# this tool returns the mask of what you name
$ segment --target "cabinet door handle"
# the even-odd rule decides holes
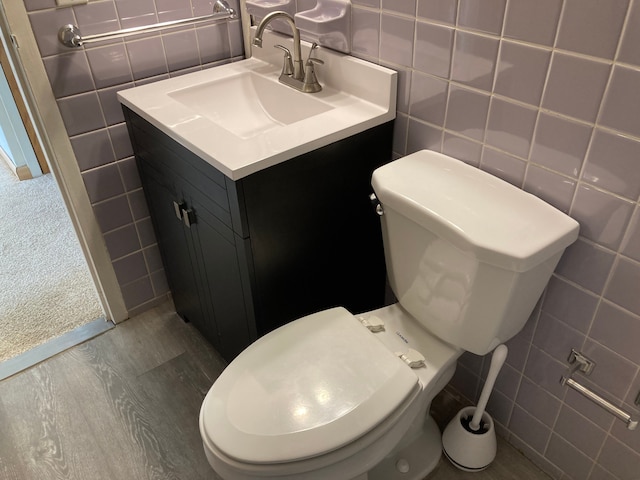
[[[196,224],[196,219],[195,214],[192,209],[184,209],[183,207],[182,212],[182,219],[185,225],[189,228],[194,224]]]
[[[177,219],[179,220],[183,220],[183,213],[182,215],[183,210],[186,206],[185,202],[181,202],[173,201],[174,211]]]

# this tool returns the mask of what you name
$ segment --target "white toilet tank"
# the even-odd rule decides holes
[[[449,343],[479,355],[484,355],[519,332],[526,322],[566,247],[577,239],[579,227],[577,222],[540,199],[519,189],[500,179],[450,157],[432,151],[422,150],[378,168],[373,174],[372,185],[383,208],[382,225],[386,262],[391,286],[400,304],[430,332]]]

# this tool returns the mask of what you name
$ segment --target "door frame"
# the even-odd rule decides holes
[[[128,318],[128,314],[109,254],[106,247],[103,236],[95,216],[67,133],[47,76],[23,1],[0,2],[1,47],[6,53],[6,57],[10,65],[23,97],[25,111],[29,113],[37,143],[59,188],[80,244],[102,305],[108,320],[118,323]]]
[[[13,69],[5,48],[0,48],[0,64],[13,98],[15,104],[34,152],[36,158],[42,174],[50,173],[49,167],[32,122],[27,107],[24,102],[20,87],[14,74]]]

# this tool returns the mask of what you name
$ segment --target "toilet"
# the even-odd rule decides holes
[[[373,172],[372,185],[379,204],[388,277],[398,303],[370,312],[354,314],[339,306],[292,321],[257,340],[228,365],[206,395],[200,411],[199,426],[207,459],[218,475],[225,480],[274,479],[319,480],[422,480],[437,464],[441,455],[440,433],[429,413],[430,403],[454,375],[457,359],[465,350],[482,356],[520,332],[535,306],[565,248],[576,240],[579,228],[577,222],[536,197],[478,169],[445,155],[423,150],[384,165]],[[358,271],[352,274],[357,284]]]

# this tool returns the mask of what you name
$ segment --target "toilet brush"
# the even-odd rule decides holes
[[[494,349],[488,374],[477,406],[466,407],[460,410],[445,428],[442,438],[443,450],[448,459],[459,469],[467,471],[479,471],[484,469],[494,460],[497,449],[497,444],[493,420],[485,410],[490,395],[499,372],[506,358],[508,351],[507,347],[502,344]]]

